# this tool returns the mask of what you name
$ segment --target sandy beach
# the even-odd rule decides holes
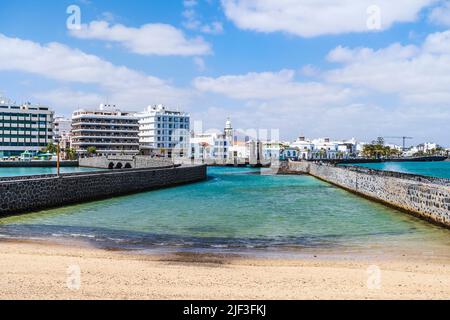
[[[64,245],[41,242],[0,242],[0,299],[450,299],[450,261],[446,259],[385,259],[378,261],[373,259],[347,260],[317,258],[313,259],[253,259],[235,256],[181,254],[155,255],[142,255],[102,250],[80,245]]]

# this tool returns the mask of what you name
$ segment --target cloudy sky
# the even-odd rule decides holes
[[[142,110],[146,105],[162,103],[191,112],[193,120],[202,120],[205,127],[222,128],[227,117],[231,118],[235,127],[245,129],[279,129],[282,139],[294,139],[300,135],[371,140],[379,136],[413,136],[416,142],[433,141],[450,146],[450,1],[430,0],[181,0],[166,1],[76,0],[66,1],[40,0],[0,1],[0,94],[20,103],[27,101],[50,105],[59,115],[69,115],[78,107],[93,108],[102,103],[116,104],[125,110]]]

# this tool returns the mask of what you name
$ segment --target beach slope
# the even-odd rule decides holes
[[[450,299],[450,274],[449,261],[443,260],[436,261],[411,259],[374,261],[353,259],[346,261],[318,258],[298,260],[256,259],[228,256],[177,254],[160,256],[108,251],[81,246],[65,246],[45,243],[13,242],[0,242],[0,299]]]

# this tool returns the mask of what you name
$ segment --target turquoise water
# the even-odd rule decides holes
[[[16,168],[6,168],[0,167],[0,177],[24,176],[29,175],[53,174],[57,174],[57,168],[35,167],[28,168],[24,167]],[[59,172],[63,173],[86,172],[91,171],[98,171],[99,169],[84,168],[76,167],[61,167]]]
[[[379,170],[391,171],[407,173],[429,176],[437,177],[442,178],[450,178],[450,162],[446,161],[441,162],[393,162],[377,163],[355,164],[357,166],[361,166]]]
[[[308,176],[276,176],[260,175],[257,169],[210,168],[208,181],[194,184],[39,212],[22,216],[0,219],[0,236],[18,238],[83,239],[100,246],[131,249],[180,248],[221,251],[251,248],[261,250],[278,249],[333,248],[391,248],[395,247],[428,248],[450,251],[450,232],[400,212],[366,200]]]

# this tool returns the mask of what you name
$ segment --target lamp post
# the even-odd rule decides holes
[[[58,143],[57,148],[57,175],[59,178],[60,174],[60,147]]]

